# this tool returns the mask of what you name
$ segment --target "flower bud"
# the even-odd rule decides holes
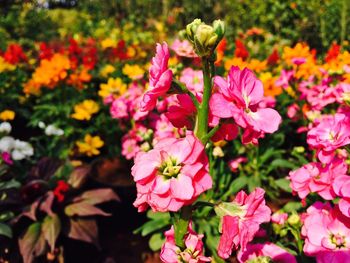
[[[199,25],[203,24],[201,20],[202,19],[196,19],[191,23],[186,26],[186,28],[187,38],[192,42],[194,42],[194,36],[196,32]]]
[[[213,26],[214,30],[218,37],[217,42],[218,44],[221,41],[224,36],[226,28],[225,27],[225,23],[223,21],[219,20],[215,20],[213,23]]]
[[[288,218],[287,222],[291,225],[297,225],[300,221],[300,216],[297,214],[293,214]]]

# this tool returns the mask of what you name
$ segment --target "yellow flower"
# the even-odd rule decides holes
[[[72,118],[79,120],[90,120],[93,114],[97,113],[99,111],[99,107],[97,103],[95,101],[91,100],[84,100],[83,102],[78,104],[74,106],[74,114],[70,115],[72,116]]]
[[[101,43],[102,49],[105,49],[110,48],[115,46],[115,42],[114,40],[110,38],[108,38],[104,39]]]
[[[97,150],[102,147],[104,144],[104,143],[99,136],[94,136],[93,138],[90,134],[86,134],[88,135],[85,135],[84,140],[83,142],[79,141],[75,144],[79,147],[78,148],[79,153],[84,154],[90,157],[94,155],[99,155],[101,151]]]
[[[103,98],[104,98],[112,94],[113,95],[116,97],[121,95],[126,92],[127,88],[127,85],[123,83],[121,79],[119,78],[114,78],[116,79],[110,78],[109,78],[107,83],[104,83],[100,85],[100,89],[97,94]]]
[[[127,50],[127,54],[128,58],[132,58],[136,55],[136,51],[135,48],[131,47],[128,47]]]
[[[15,117],[15,112],[10,110],[5,110],[1,112],[0,113],[0,119],[3,121],[13,120]]]
[[[107,76],[115,71],[115,67],[114,67],[110,64],[108,64],[102,68],[100,72],[100,74],[101,76],[107,78],[105,77],[109,77]]]
[[[293,47],[284,47],[282,57],[288,65],[292,65],[293,63],[293,59],[296,58],[313,58],[313,54],[312,54],[310,49],[308,45],[304,43],[298,43]]]
[[[122,70],[123,74],[129,77],[130,79],[135,80],[142,78],[145,72],[144,68],[143,70],[139,65],[132,65],[126,64],[123,68]]]
[[[0,57],[0,73],[4,72],[5,71],[11,71],[15,69],[16,67],[16,66],[9,63],[5,61],[5,60],[1,55]]]

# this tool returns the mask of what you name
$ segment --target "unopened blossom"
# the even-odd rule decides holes
[[[240,157],[233,159],[228,162],[229,167],[232,172],[236,172],[239,167],[241,163],[244,163],[248,161],[249,160],[245,157]]]
[[[172,81],[173,72],[168,68],[168,62],[170,56],[168,46],[165,42],[162,45],[158,43],[156,49],[156,55],[152,59],[152,64],[149,70],[149,88],[143,96],[143,98],[140,104],[140,109],[143,111],[149,111],[153,109],[156,105],[158,98],[165,96],[171,85]]]
[[[342,215],[337,206],[333,208],[328,204],[324,204],[317,202],[306,210],[308,211],[304,216],[303,221],[302,234],[305,238],[304,253],[308,256],[316,257],[316,261],[319,263],[327,263],[331,262],[336,263],[350,262],[350,219]]]
[[[262,82],[256,78],[253,72],[246,68],[241,71],[238,67],[231,67],[227,80],[217,76],[214,79],[214,83],[218,88],[218,92],[213,94],[210,101],[210,107],[213,115],[220,118],[233,118],[237,124],[243,128],[253,129],[255,132],[271,133],[275,132],[281,122],[281,117],[275,109],[267,108],[262,108],[258,105],[263,99],[263,91],[264,93]]]
[[[199,195],[212,187],[212,180],[208,171],[208,159],[202,144],[193,134],[188,133],[185,138],[175,139],[177,138],[166,138],[157,142],[153,149],[145,153],[141,152],[136,156],[134,165],[131,172],[137,187],[137,198],[134,204],[140,212],[146,210],[149,205],[153,211],[158,211],[162,212],[169,211],[178,211],[182,206],[193,203]]]
[[[308,132],[307,137],[307,142],[311,148],[317,150],[317,155],[319,159],[322,163],[327,163],[331,162],[335,155],[335,151],[339,148],[344,146],[350,144],[350,119],[345,114],[339,114],[323,116],[320,120],[318,120],[313,128]]]
[[[160,258],[162,262],[169,263],[177,263],[181,262],[186,263],[198,263],[211,262],[211,257],[204,257],[203,244],[202,239],[204,235],[194,232],[190,223],[187,234],[184,237],[185,248],[182,249],[176,246],[175,239],[174,227],[172,226],[170,230],[166,231],[165,234],[166,240],[161,249]]]
[[[288,252],[282,248],[273,243],[267,242],[268,243],[256,244],[247,244],[247,248],[244,252],[240,250],[237,257],[239,262],[243,263],[247,262],[251,263],[256,262],[256,263],[261,262],[267,262],[290,263],[297,263],[296,258]]]
[[[224,203],[216,208],[216,213],[220,216],[222,216],[222,227],[221,231],[222,233],[218,248],[218,255],[222,258],[226,259],[232,254],[232,250],[236,250],[240,247],[243,252],[245,251],[248,243],[253,240],[254,236],[259,230],[261,223],[268,222],[270,221],[271,209],[266,206],[264,198],[265,191],[261,188],[257,188],[252,193],[248,195],[243,191],[239,192],[232,203]]]
[[[333,189],[332,185],[337,176],[346,175],[348,167],[344,160],[340,159],[334,159],[332,162],[326,165],[322,165],[321,163],[312,162],[307,164],[296,170],[289,173],[289,178],[291,182],[290,186],[294,192],[296,192],[301,199],[304,199],[309,193],[314,192],[318,193],[321,197],[327,200],[335,199],[336,195]]]

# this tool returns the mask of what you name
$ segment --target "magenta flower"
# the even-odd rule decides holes
[[[234,212],[223,216],[222,221],[222,233],[218,248],[218,255],[226,260],[231,254],[233,249],[237,250],[239,245],[243,253],[246,249],[248,242],[252,241],[255,235],[259,230],[261,223],[268,222],[270,221],[271,209],[266,206],[264,198],[264,190],[260,188],[255,188],[257,189],[248,196],[244,191],[240,191],[232,203],[234,207]]]
[[[193,128],[197,111],[195,106],[192,101],[189,95],[185,94],[178,94],[177,96],[176,94],[176,99],[173,104],[168,107],[168,111],[165,115],[169,120],[175,127],[180,128],[186,127],[187,129],[191,129]]]
[[[271,259],[271,262],[286,263],[297,263],[295,257],[282,248],[273,243],[267,242],[268,243],[258,244],[248,244],[245,252],[239,251],[237,258],[238,258],[238,261],[242,263],[247,262],[261,262],[259,261],[254,261],[254,259],[265,258]],[[266,261],[261,261],[264,262]]]
[[[317,262],[322,263],[327,263],[331,262],[336,263],[350,262],[350,220],[342,215],[337,207],[332,208],[329,204],[323,204],[317,201],[315,204],[307,209],[307,213],[304,217],[304,224],[302,228],[302,234],[305,238],[305,244],[303,249],[306,255],[316,257]]]
[[[170,56],[168,46],[164,41],[163,45],[158,43],[156,49],[156,55],[152,59],[152,64],[149,71],[149,84],[150,86],[148,91],[146,91],[140,104],[140,109],[143,111],[150,111],[156,106],[157,100],[160,97],[165,96],[171,85],[172,81],[173,72],[168,68],[168,61]]]
[[[261,81],[256,78],[253,72],[246,68],[242,71],[237,67],[231,67],[227,80],[217,76],[214,79],[214,83],[218,88],[218,92],[213,94],[210,101],[210,107],[213,115],[220,118],[231,118],[233,117],[236,123],[243,128],[250,128],[257,132],[272,133],[276,131],[281,121],[281,117],[275,109],[267,108],[261,108],[259,104],[263,99],[263,85]]]
[[[286,71],[288,70],[282,70],[281,73],[281,75],[278,80],[276,80],[275,84],[276,86],[280,86],[284,88],[286,88],[290,85],[289,83],[293,77],[294,75],[294,70]]]
[[[13,160],[11,158],[11,154],[8,152],[2,152],[1,155],[1,157],[4,162],[5,163],[9,165],[12,165],[13,164]]]
[[[350,143],[350,120],[346,115],[342,114],[337,114],[333,115],[329,115],[323,116],[315,126],[308,132],[307,137],[307,142],[310,146],[312,148],[317,150],[319,160],[323,163],[327,163],[331,162],[335,155],[335,151],[339,148],[346,145]]]
[[[121,152],[124,157],[129,160],[134,158],[136,155],[140,150],[140,148],[136,139],[132,138],[126,138],[122,140],[122,152]]]
[[[208,171],[209,166],[207,157],[202,143],[192,134],[188,133],[185,138],[178,139],[174,138],[167,138],[159,141],[152,150],[145,153],[140,153],[136,156],[134,165],[132,168],[132,175],[136,183],[137,191],[137,198],[134,204],[141,211],[145,211],[149,205],[154,211],[178,211],[182,206],[193,203],[199,195],[212,187],[212,180]]]
[[[185,68],[182,72],[180,77],[180,81],[185,84],[188,89],[198,97],[202,97],[203,89],[203,75],[202,71],[198,70],[194,70],[191,68]]]
[[[166,240],[161,249],[160,258],[163,262],[168,263],[176,263],[180,262],[189,263],[198,263],[211,262],[211,258],[203,256],[203,243],[202,241],[203,235],[200,235],[193,231],[190,224],[188,231],[184,238],[185,242],[186,249],[182,250],[178,247],[177,247],[175,243],[174,230],[173,225],[170,230],[166,231],[165,234]]]
[[[344,160],[340,159],[334,159],[332,162],[324,166],[320,163],[313,162],[307,164],[296,170],[289,173],[290,185],[293,191],[297,192],[299,197],[303,199],[311,192],[316,192],[323,198],[327,200],[333,200],[336,196],[332,185],[334,180],[337,176],[346,175],[348,167]]]

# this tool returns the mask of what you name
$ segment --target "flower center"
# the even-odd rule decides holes
[[[161,165],[159,168],[159,172],[165,177],[168,178],[177,177],[177,176],[180,172],[181,168],[181,164],[177,164],[177,160],[176,159],[172,157],[168,157]]]
[[[331,234],[330,238],[332,243],[333,244],[337,247],[335,248],[344,248],[346,243],[345,236],[338,234]]]

